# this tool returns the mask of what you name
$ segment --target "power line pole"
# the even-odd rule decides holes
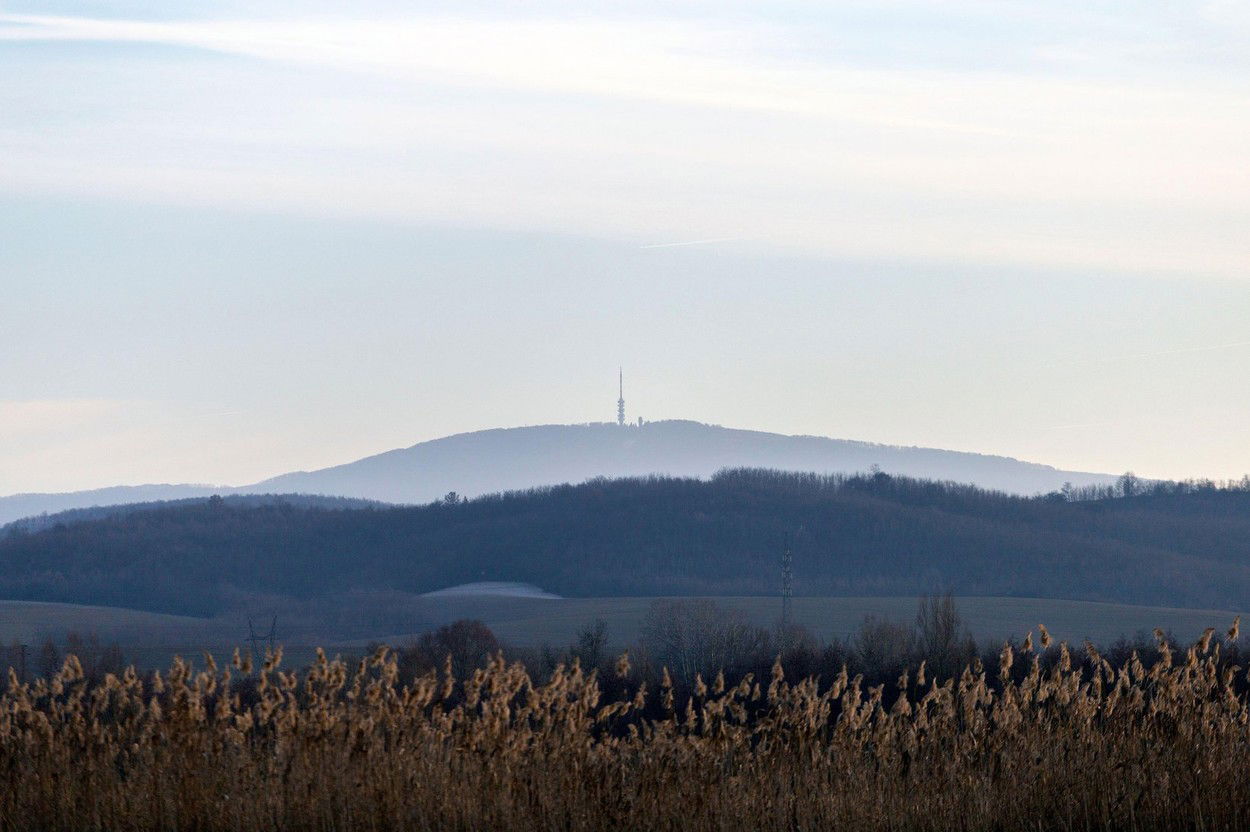
[[[259,652],[258,641],[258,637],[254,628],[252,617],[249,614],[248,619],[248,624],[249,632],[248,641],[251,646],[251,652],[254,659],[258,657]]]
[[[258,634],[255,629],[252,617],[248,616],[249,635],[248,640],[250,642],[254,659],[259,660],[263,658],[260,649],[261,643],[267,641],[270,655],[274,653],[276,649],[276,614],[271,618],[271,626],[266,634]]]
[[[783,552],[781,560],[782,582],[782,609],[781,626],[783,643],[788,645],[792,614],[793,568],[793,557],[789,542],[789,534],[786,533],[784,541]]]

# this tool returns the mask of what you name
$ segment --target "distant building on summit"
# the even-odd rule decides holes
[[[623,369],[618,369],[619,398],[617,404],[617,415],[618,425],[623,427],[625,424],[625,402],[623,396]]]

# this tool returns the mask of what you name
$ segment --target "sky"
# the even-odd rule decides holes
[[[156,482],[244,484],[286,471],[318,468],[453,433],[490,427],[613,420],[618,366],[624,367],[629,418],[688,418],[736,427],[1003,454],[1073,469],[1170,477],[1238,477],[1250,470],[1250,9],[1240,2],[638,2],[241,2],[0,0],[0,494]]]

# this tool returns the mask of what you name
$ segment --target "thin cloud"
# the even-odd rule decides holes
[[[1009,139],[1027,134],[1001,120],[1001,107],[1035,89],[1042,103],[1071,86],[1026,75],[1012,77],[934,69],[903,71],[833,59],[825,62],[793,63],[776,60],[772,50],[794,32],[780,25],[752,26],[652,18],[599,20],[505,19],[427,15],[381,20],[324,19],[151,21],[0,13],[0,40],[161,43],[281,62],[308,64],[472,85],[659,101],[722,109],[772,111],[881,128]],[[958,108],[944,107],[942,99],[954,87],[962,88]],[[1102,85],[1110,97],[1132,91],[1126,85]]]
[[[159,43],[246,57],[248,61],[210,62],[178,86],[187,62],[173,62],[156,87],[129,81],[123,101],[107,83],[115,62],[69,89],[1,89],[0,189],[237,206],[263,200],[267,209],[322,216],[463,224],[501,229],[663,240],[690,228],[734,227],[750,215],[753,241],[774,249],[842,257],[1245,277],[1250,171],[1241,161],[1250,124],[1241,74],[1229,72],[1195,85],[1149,68],[1074,77],[986,66],[901,65],[873,52],[870,34],[846,32],[847,46],[787,59],[784,45],[804,33],[781,23],[691,18],[412,16],[391,19],[127,20],[0,14],[0,40]],[[317,68],[296,82],[279,65]],[[363,74],[385,77],[387,84],[359,83]],[[641,248],[705,244],[681,240]],[[45,130],[52,111],[59,130]]]

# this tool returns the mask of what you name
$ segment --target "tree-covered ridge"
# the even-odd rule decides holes
[[[65,525],[142,511],[171,508],[206,502],[212,499],[219,499],[234,507],[245,507],[272,504],[287,504],[302,508],[341,509],[355,509],[381,506],[386,504],[367,499],[307,494],[231,494],[223,496],[214,494],[205,496],[93,506],[33,515],[0,526],[0,534],[16,529],[27,532],[36,532],[59,525]]]
[[[421,507],[333,510],[289,504],[241,505],[215,500],[138,511],[26,533],[16,529],[0,540],[0,598],[105,604],[176,613],[211,614],[247,596],[325,597],[351,589],[386,589],[419,593],[473,580],[523,581],[568,596],[775,594],[781,546],[787,536],[794,551],[796,593],[810,595],[914,595],[945,587],[961,595],[1016,595],[1204,607],[1241,608],[1250,596],[1250,485],[1127,483],[1130,496],[1053,494],[1029,499],[959,485],[878,475],[823,476],[735,469],[706,480],[663,478],[604,480],[464,500],[455,497]]]

